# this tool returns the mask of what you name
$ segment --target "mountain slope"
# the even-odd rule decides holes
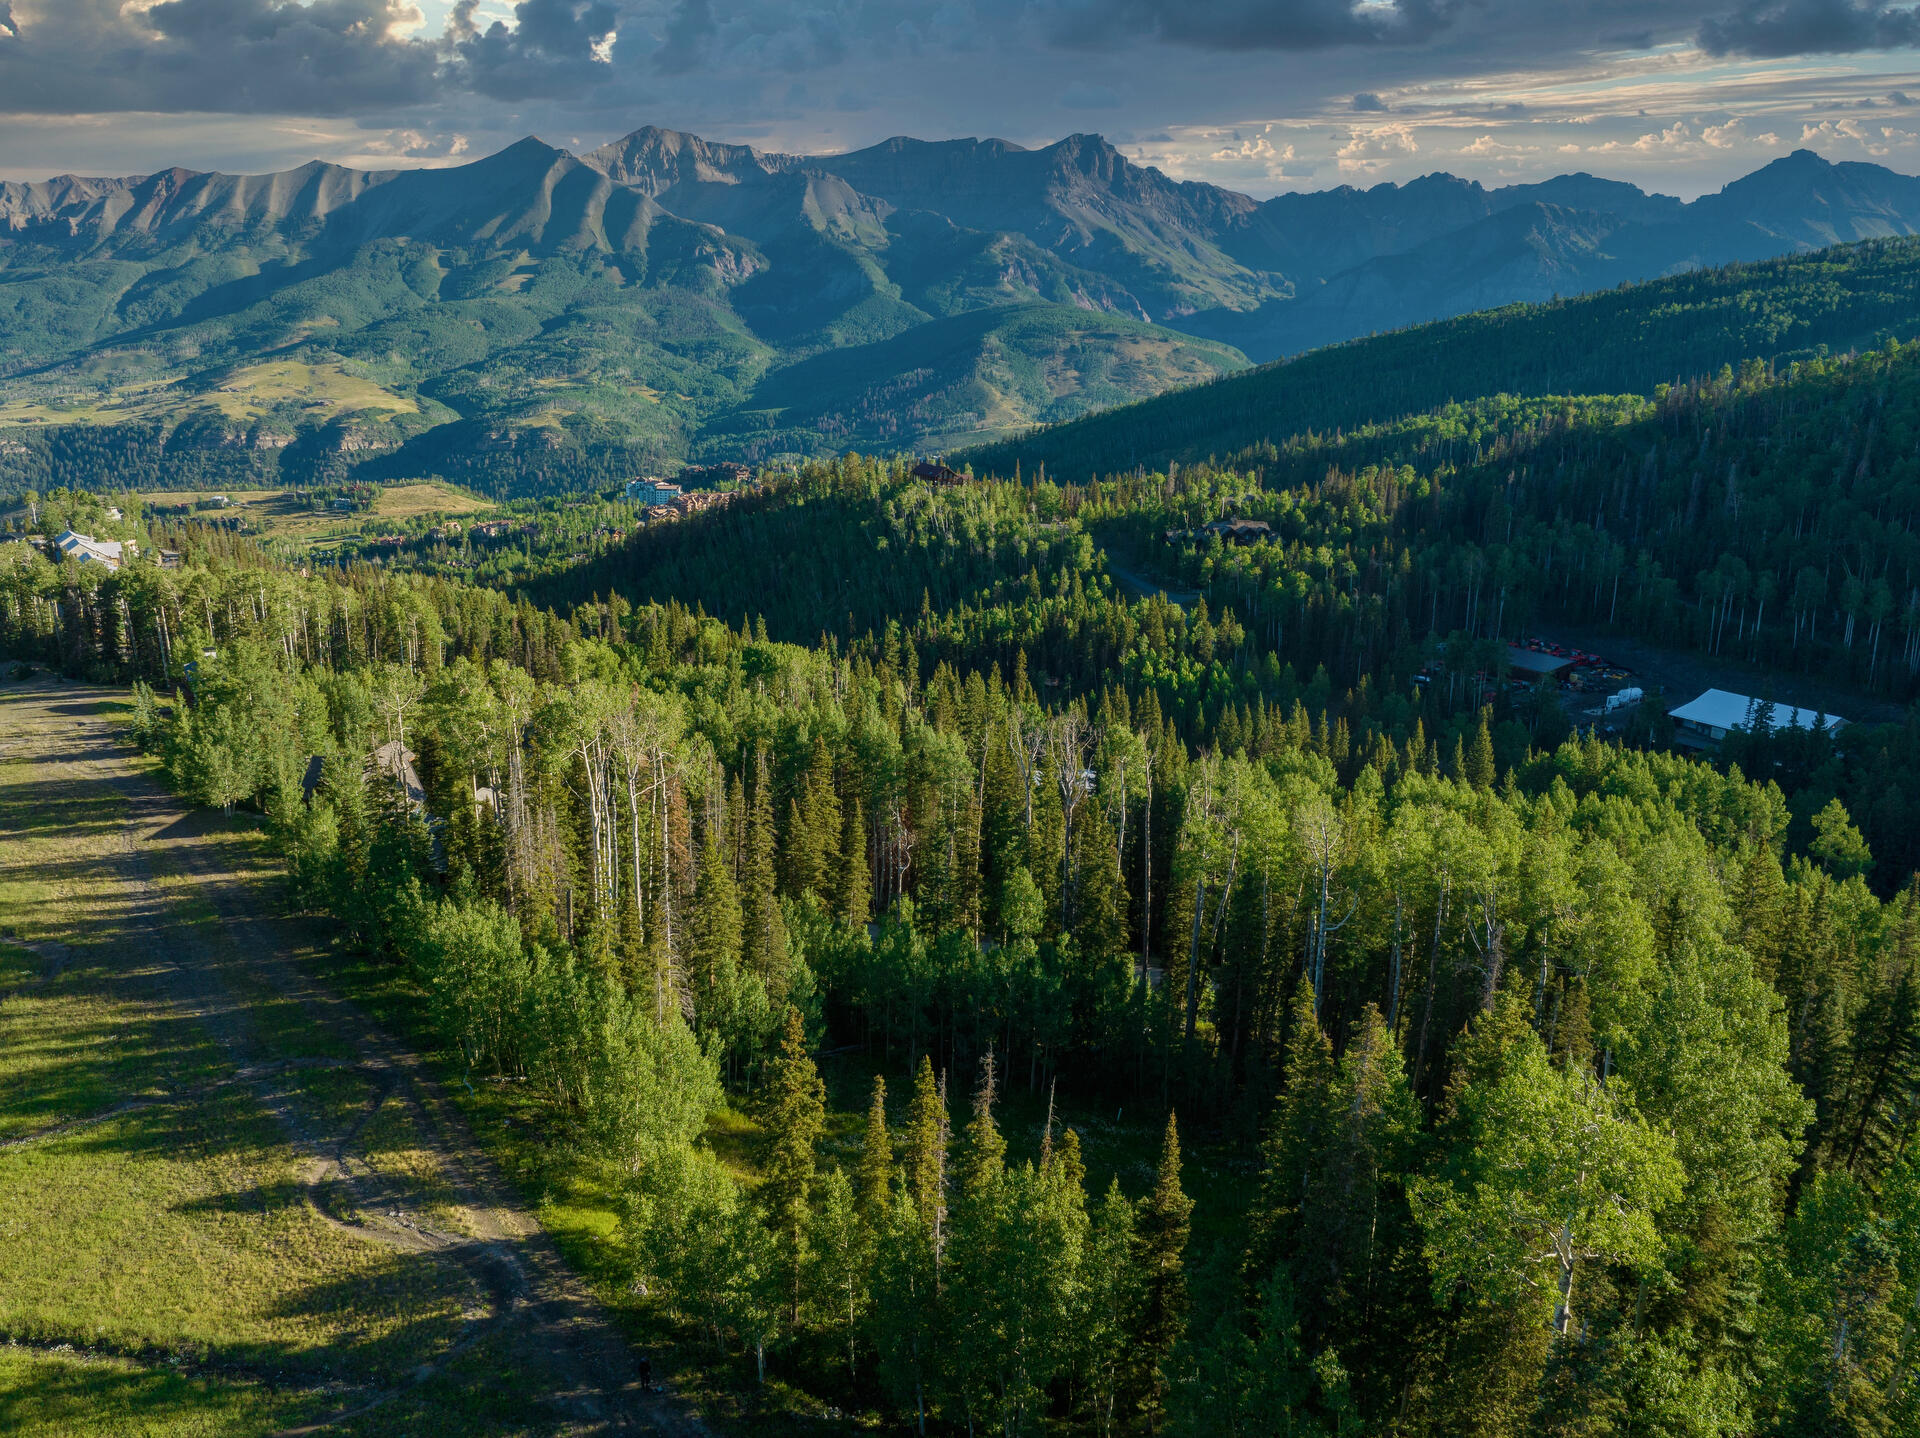
[[[436,170],[362,172],[316,162],[278,175],[233,176],[172,170],[149,176],[0,185],[0,424],[22,433],[0,456],[0,482],[82,479],[100,446],[163,454],[210,481],[237,483],[286,466],[295,478],[351,464],[429,465],[491,488],[545,487],[692,456],[757,460],[850,447],[938,447],[988,440],[1280,356],[1386,329],[1846,239],[1920,230],[1920,180],[1799,152],[1690,205],[1585,174],[1493,190],[1449,176],[1257,201],[1214,186],[1174,181],[1085,134],[1032,150],[1000,140],[892,141],[848,154],[794,157],[648,127],[583,156],[529,138],[469,164]],[[226,377],[265,363],[335,379],[234,413]],[[34,434],[73,427],[145,426],[135,435],[74,441]],[[387,394],[393,403],[345,410],[340,394]]]
[[[1658,384],[1688,379],[1753,359],[1778,362],[1920,336],[1920,239],[1905,238],[1838,247],[1806,256],[1695,272],[1573,300],[1505,307],[1344,344],[978,449],[964,457],[982,472],[1011,473],[1016,464],[1069,480],[1230,454],[1310,432],[1326,433],[1390,420],[1486,395],[1649,394]]]

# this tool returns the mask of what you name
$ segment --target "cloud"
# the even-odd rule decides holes
[[[343,114],[365,106],[415,103],[431,97],[437,89],[438,60],[432,45],[405,38],[421,19],[418,10],[402,0],[173,0],[142,7],[111,0],[9,0],[6,19],[14,41],[0,48],[0,93],[9,111],[64,114],[137,109],[180,111],[216,108],[229,113]]]
[[[41,0],[0,0],[0,34],[12,37],[0,50],[0,104],[14,113],[79,114],[137,111],[331,116],[427,104],[466,90],[499,100],[579,94],[612,74],[611,53],[620,13],[613,0],[517,0],[510,20],[477,18],[478,0],[457,0],[443,35],[423,35],[424,18],[412,0]]]
[[[1484,159],[1509,159],[1538,151],[1539,146],[1514,144],[1495,139],[1491,134],[1482,134],[1461,149],[1461,154]]]
[[[686,73],[700,64],[708,45],[717,29],[709,0],[680,0],[669,20],[663,42],[654,55],[655,66],[666,74]]]
[[[1075,110],[1111,110],[1121,107],[1121,97],[1109,86],[1074,80],[1061,92],[1059,103],[1062,107]]]
[[[429,134],[417,129],[406,128],[393,131],[369,141],[362,148],[367,156],[390,156],[417,160],[432,159],[452,160],[467,155],[471,144],[465,135],[456,133],[441,135]]]
[[[1349,131],[1346,141],[1336,152],[1336,160],[1341,171],[1348,173],[1371,174],[1380,172],[1394,162],[1416,154],[1419,148],[1411,129],[1403,124],[1391,124],[1367,129],[1355,128]]]
[[[1415,45],[1431,39],[1451,27],[1467,0],[1120,0],[1116,3],[1083,0],[1061,11],[1054,36],[1071,44],[1107,44],[1118,35],[1147,35],[1172,43],[1206,49],[1306,51],[1342,46]]]
[[[1376,92],[1361,91],[1352,96],[1350,107],[1354,112],[1371,113],[1386,113],[1389,107]]]
[[[1266,133],[1249,139],[1234,135],[1235,143],[1216,149],[1209,157],[1216,162],[1258,163],[1271,171],[1279,171],[1296,158],[1295,148],[1291,143],[1276,147]]]
[[[1799,143],[1803,146],[1846,144],[1857,145],[1874,159],[1890,156],[1894,145],[1907,145],[1916,139],[1915,132],[1885,125],[1865,125],[1854,119],[1803,124]]]
[[[458,0],[448,27],[447,42],[467,74],[456,77],[490,98],[509,100],[574,93],[611,76],[610,46],[620,14],[608,0],[520,0],[514,7],[515,25],[496,19],[482,31],[473,19],[480,0]]]
[[[1838,53],[1910,47],[1920,42],[1920,13],[1909,6],[1882,0],[1748,0],[1727,16],[1705,20],[1699,32],[1699,45],[1712,56],[1735,54],[1769,58],[1815,53]]]

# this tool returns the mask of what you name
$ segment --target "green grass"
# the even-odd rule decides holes
[[[0,1345],[0,1430],[16,1438],[218,1438],[258,1434],[299,1421],[325,1406],[312,1394],[273,1389],[262,1383],[207,1376],[173,1367],[77,1353],[53,1353]]]
[[[339,1230],[313,1209],[299,1176],[300,1159],[244,1089],[232,1088],[195,1103],[155,1106],[56,1141],[13,1152],[0,1161],[0,1209],[7,1235],[0,1263],[0,1332],[36,1341],[83,1341],[116,1351],[184,1354],[317,1380],[391,1383],[458,1336],[464,1314],[483,1297],[451,1263],[418,1261]]]
[[[248,973],[245,952],[167,837],[219,858],[218,881],[258,882],[265,839],[249,824],[192,814],[147,837],[153,873],[134,883],[123,820],[145,825],[118,782],[122,758],[80,745],[51,759],[27,731],[72,723],[61,712],[73,690],[16,705],[1,695],[0,733],[15,741],[0,751],[0,926],[0,947],[0,1142],[43,1136],[0,1153],[0,1433],[255,1434],[402,1386],[382,1408],[425,1403],[406,1385],[420,1363],[445,1353],[489,1307],[478,1281],[451,1258],[402,1252],[345,1229],[316,1207],[305,1179],[312,1163],[265,1108],[263,1095],[192,1011],[197,990],[179,988],[140,911],[160,904],[188,962],[217,968],[245,1023],[226,1032],[247,1063],[350,1053],[297,1004]],[[372,1157],[430,1223],[451,1197],[401,1103],[391,1098],[368,1117],[355,1154]],[[287,1093],[297,1111],[334,1131],[369,1111],[377,1089],[361,1070],[284,1068],[259,1081]],[[541,1427],[532,1397],[463,1392],[434,1378],[433,1422],[383,1428],[373,1412],[341,1432],[491,1432],[502,1412],[517,1426]],[[499,1364],[489,1338],[470,1352]]]

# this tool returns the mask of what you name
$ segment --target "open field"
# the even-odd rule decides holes
[[[110,692],[41,682],[0,686],[0,1216],[0,1430],[10,1434],[256,1434],[322,1423],[328,1433],[698,1432],[676,1408],[634,1392],[631,1360],[535,1222],[517,1206],[419,1060],[314,977],[314,934],[276,912],[265,846],[253,822],[185,810],[148,778],[115,734],[121,704]]]
[[[282,360],[237,368],[221,375],[207,387],[167,381],[139,383],[108,391],[57,399],[27,398],[0,403],[0,426],[50,424],[116,424],[151,419],[180,418],[189,413],[215,413],[234,424],[250,424],[272,416],[286,418],[290,430],[294,420],[328,420],[352,412],[418,413],[418,403],[333,364],[314,365]]]
[[[460,518],[491,512],[493,504],[439,482],[425,481],[385,486],[372,512],[347,515],[315,511],[291,490],[172,491],[142,492],[141,497],[149,506],[188,503],[224,492],[231,502],[224,509],[200,512],[203,517],[240,517],[257,526],[266,537],[308,546],[323,545],[358,530],[368,520],[400,522],[424,516]]]

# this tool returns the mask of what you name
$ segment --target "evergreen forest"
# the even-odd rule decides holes
[[[523,502],[528,528],[511,549],[430,533],[381,561],[297,566],[253,538],[180,526],[180,567],[80,565],[0,546],[0,654],[133,688],[133,739],[200,805],[257,813],[284,866],[290,904],[329,920],[342,963],[370,963],[411,996],[422,1039],[460,1081],[515,1085],[538,1117],[548,1182],[599,1196],[594,1271],[662,1333],[729,1366],[768,1422],[810,1413],[910,1433],[1286,1435],[1894,1435],[1920,1431],[1920,725],[1920,356],[1897,335],[1821,355],[1814,326],[1705,364],[1653,347],[1672,378],[1641,385],[1632,361],[1555,373],[1555,395],[1492,379],[1467,394],[1399,390],[1367,411],[1261,433],[1220,422],[1209,453],[976,458],[952,483],[916,478],[909,459],[845,456],[763,473],[723,506],[626,530],[616,497]],[[1716,751],[1683,753],[1657,696],[1606,732],[1552,684],[1513,683],[1508,644],[1557,625],[1642,636],[1729,673],[1821,683],[1847,698],[1849,724],[1773,730],[1760,711]],[[1579,303],[1636,310],[1657,341],[1676,292],[1751,315],[1793,263],[1683,278]],[[1870,290],[1892,244],[1827,255],[1836,287]],[[1349,362],[1359,344],[1254,376]],[[94,497],[59,491],[47,506],[84,517]],[[1209,524],[1258,521],[1242,545]]]

